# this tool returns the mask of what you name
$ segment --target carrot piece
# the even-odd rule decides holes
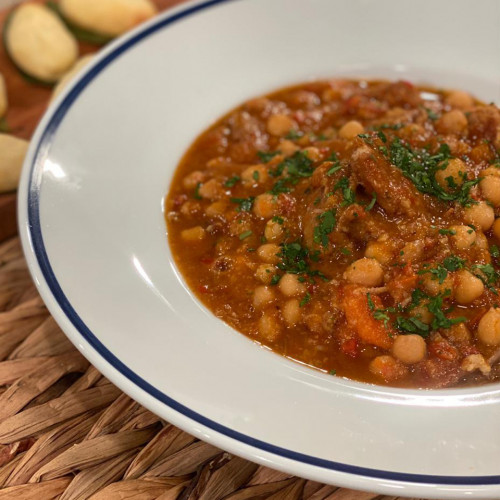
[[[354,330],[363,342],[386,349],[390,348],[392,344],[391,331],[389,327],[386,328],[383,322],[375,319],[369,307],[367,295],[364,289],[355,287],[346,287],[344,291],[344,295],[342,303],[348,326]],[[373,295],[372,300],[376,310],[382,307],[382,303],[379,297]]]

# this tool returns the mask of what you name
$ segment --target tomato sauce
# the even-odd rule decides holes
[[[177,264],[189,286],[214,314],[242,333],[278,353],[331,374],[370,383],[417,388],[435,388],[486,383],[499,379],[500,319],[498,288],[500,253],[500,112],[496,106],[483,104],[464,92],[422,88],[407,82],[332,80],[295,85],[248,101],[221,118],[199,136],[181,160],[165,202],[169,241]]]

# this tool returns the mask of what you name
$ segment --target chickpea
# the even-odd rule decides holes
[[[445,167],[436,171],[435,176],[436,180],[441,187],[446,190],[452,189],[456,186],[462,185],[464,181],[464,176],[466,172],[466,166],[463,161],[457,158],[452,159],[446,161],[441,165]]]
[[[301,314],[300,305],[298,299],[292,299],[287,301],[283,307],[282,312],[282,316],[286,323],[290,326],[297,324],[300,318]]]
[[[287,273],[282,276],[279,282],[279,288],[282,294],[289,297],[300,295],[306,293],[306,288],[304,284],[300,282],[298,276],[294,274]]]
[[[496,218],[494,222],[492,228],[493,235],[500,241],[500,218]]]
[[[466,222],[477,227],[478,227],[484,231],[487,231],[493,224],[495,219],[494,212],[493,208],[483,201],[480,202],[469,207],[465,209],[464,214],[464,218]]]
[[[215,179],[211,179],[199,187],[198,193],[202,198],[207,199],[212,201],[218,199],[223,193],[222,187],[219,182]]]
[[[294,129],[295,124],[291,117],[287,115],[283,114],[276,114],[269,117],[267,123],[267,130],[271,135],[278,136],[283,136],[287,134],[290,130]]]
[[[418,319],[422,322],[428,325],[431,324],[432,320],[433,320],[434,316],[424,305],[420,305],[413,308],[410,313],[412,317],[414,317]]]
[[[491,175],[488,175],[482,179],[479,185],[484,198],[491,203],[496,207],[500,207],[500,177]]]
[[[183,187],[188,190],[194,190],[197,186],[200,182],[201,184],[205,178],[205,174],[203,172],[199,171],[194,171],[184,177],[183,182]]]
[[[391,381],[406,376],[408,372],[407,367],[390,355],[381,355],[372,360],[369,365],[369,369],[371,373],[382,378],[387,381]]]
[[[191,242],[195,241],[199,241],[203,239],[205,236],[205,229],[200,226],[195,226],[195,227],[187,229],[181,231],[181,236],[183,240]]]
[[[392,246],[386,242],[382,241],[373,241],[368,243],[365,252],[365,257],[377,260],[379,262],[384,265],[386,265],[394,258]]]
[[[282,152],[282,154],[288,157],[292,156],[294,153],[300,149],[300,147],[296,145],[293,141],[289,140],[281,140],[279,144],[278,150]]]
[[[348,122],[341,127],[339,131],[339,136],[344,139],[352,139],[359,135],[363,133],[365,129],[361,123],[355,120],[353,120]]]
[[[275,264],[279,262],[279,257],[276,255],[280,252],[280,248],[277,244],[267,243],[269,244],[264,244],[258,247],[257,251],[257,255],[258,255],[260,259],[269,264]]]
[[[265,311],[260,319],[258,323],[258,329],[261,336],[268,341],[272,342],[277,339],[281,332],[281,326],[276,318],[269,312]]]
[[[256,216],[263,218],[269,218],[277,214],[279,207],[277,201],[273,195],[268,193],[263,193],[265,194],[258,195],[255,200],[253,206],[253,211]]]
[[[458,110],[453,110],[443,114],[440,119],[436,123],[436,128],[440,133],[447,134],[459,134],[466,130],[468,124],[467,119],[465,115],[462,111]]]
[[[478,231],[476,234],[476,245],[475,243],[476,248],[480,249],[481,250],[487,250],[489,249],[489,245],[487,237],[486,237],[482,231]]]
[[[210,217],[224,214],[227,208],[227,206],[226,202],[222,201],[215,201],[207,207],[205,211],[208,216]]]
[[[247,186],[251,186],[265,183],[268,178],[268,172],[266,168],[262,165],[255,165],[247,168],[241,173],[242,183]]]
[[[450,239],[452,243],[457,250],[465,250],[470,248],[476,241],[476,233],[471,227],[463,225],[456,225],[449,228],[451,230],[456,234],[451,235]]]
[[[257,308],[261,308],[266,305],[274,301],[275,297],[274,291],[267,286],[260,286],[255,289],[253,299],[253,305]]]
[[[187,200],[187,201],[183,203],[180,209],[181,214],[188,217],[196,215],[201,209],[201,207],[199,203],[193,200]]]
[[[322,157],[322,156],[318,148],[311,146],[306,148],[302,151],[307,155],[308,158],[314,162],[319,161]]]
[[[482,281],[467,270],[460,270],[456,272],[454,282],[455,286],[454,295],[455,300],[460,304],[464,305],[472,302],[481,296],[484,291],[484,286]]]
[[[262,264],[257,267],[257,268],[255,272],[255,277],[260,281],[265,284],[269,284],[271,282],[272,278],[276,272],[276,268],[274,266],[266,264]]]
[[[485,314],[481,319],[478,326],[477,333],[478,338],[484,343],[488,345],[496,345],[500,344],[500,310],[492,307]]]
[[[469,93],[459,90],[450,92],[445,100],[447,104],[454,108],[458,108],[463,110],[472,107],[474,103],[473,99]]]
[[[377,260],[365,257],[354,262],[345,270],[343,277],[349,282],[369,287],[380,286],[383,282],[383,276],[384,272],[382,266]]]
[[[422,285],[425,290],[429,295],[434,296],[444,293],[448,290],[452,290],[453,286],[453,282],[452,278],[448,275],[441,284],[437,279],[433,279],[433,276],[429,274],[424,274],[422,277]]]
[[[392,354],[401,361],[406,364],[412,364],[417,363],[425,358],[427,349],[425,341],[420,335],[414,334],[410,334],[406,335],[398,335],[394,341],[392,348]]]
[[[266,224],[264,232],[264,235],[267,240],[271,242],[280,242],[284,236],[284,232],[283,225],[277,222],[270,219]]]

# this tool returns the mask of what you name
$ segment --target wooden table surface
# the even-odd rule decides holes
[[[9,133],[24,139],[30,139],[40,119],[44,113],[51,95],[51,88],[39,85],[35,85],[26,81],[17,70],[8,57],[2,43],[0,43],[0,71],[5,78],[9,104],[6,119],[9,129]],[[15,235],[17,231],[16,210],[16,194],[12,193],[0,194],[0,242]],[[186,0],[153,0],[160,10],[164,10],[177,4],[181,3]],[[80,55],[96,52],[99,47],[80,42]],[[5,9],[0,12],[0,29],[3,34],[3,25],[9,10]],[[40,3],[45,3],[40,0],[34,0]]]

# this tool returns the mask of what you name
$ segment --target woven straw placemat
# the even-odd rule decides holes
[[[27,269],[18,237],[0,243],[0,499],[77,500],[251,500],[367,500],[396,498],[338,488],[303,479],[269,469],[222,451],[187,434],[159,418],[125,395],[105,378],[74,348],[47,311],[33,284]]]

